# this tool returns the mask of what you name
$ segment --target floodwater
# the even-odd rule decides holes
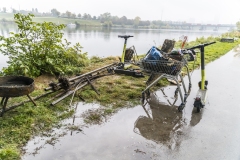
[[[73,131],[62,128],[53,131],[57,138],[47,137],[37,137],[28,143],[26,147],[26,154],[21,158],[24,160],[40,160],[44,159],[53,160],[74,160],[78,159],[91,160],[95,159],[102,160],[137,160],[158,159],[198,160],[207,159],[211,160],[240,159],[240,120],[239,115],[240,111],[238,99],[239,99],[240,85],[238,84],[240,76],[239,67],[240,69],[240,52],[232,51],[206,66],[206,75],[209,82],[208,87],[208,98],[207,103],[203,110],[198,114],[193,108],[193,104],[198,88],[197,84],[200,79],[200,70],[195,70],[192,75],[192,83],[193,85],[191,93],[187,100],[187,104],[182,113],[177,111],[177,106],[171,106],[168,104],[173,102],[173,96],[176,86],[169,86],[164,89],[166,96],[160,90],[152,93],[148,103],[144,106],[141,105],[121,110],[111,116],[105,118],[104,122],[100,124],[84,125],[81,115],[85,110],[99,108],[98,104],[85,104],[80,102],[75,105],[76,109],[74,125],[79,128]],[[63,121],[64,124],[72,125],[73,118]],[[176,105],[181,103],[179,98]],[[185,78],[186,83],[188,78]]]

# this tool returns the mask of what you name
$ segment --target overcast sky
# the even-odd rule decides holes
[[[55,8],[62,13],[67,11],[67,10],[76,14],[80,13],[81,14],[87,13],[93,16],[98,16],[106,12],[110,12],[112,16],[116,16],[120,17],[125,16],[129,19],[134,19],[137,15],[143,20],[165,20],[180,21],[184,21],[192,23],[215,23],[234,24],[238,21],[240,21],[240,0],[2,0],[0,4],[0,8],[5,7],[10,11],[10,7],[17,9],[31,10],[33,8],[37,8],[39,12],[50,12],[51,8]]]

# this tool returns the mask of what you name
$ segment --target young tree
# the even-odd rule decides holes
[[[87,19],[91,20],[92,18],[90,14],[88,14],[87,17]]]
[[[138,27],[141,20],[141,18],[137,16],[136,18],[135,16],[134,23],[134,27]]]
[[[3,13],[6,13],[6,7],[3,7]]]
[[[103,26],[107,27],[111,27],[112,26],[111,15],[111,14],[107,12],[105,13],[100,15],[100,20],[102,24],[103,22]]]
[[[104,13],[100,15],[100,20],[103,22],[112,20],[111,19],[111,14],[109,12],[105,12],[107,13]]]
[[[53,16],[59,16],[60,14],[60,12],[56,9],[52,9],[51,12]]]
[[[33,14],[24,15],[19,13],[14,15],[15,21],[18,27],[18,33],[11,32],[9,37],[0,36],[0,53],[7,55],[9,59],[8,64],[10,65],[6,68],[3,68],[3,75],[20,75],[34,77],[38,76],[44,73],[48,73],[56,75],[63,74],[69,74],[79,72],[82,66],[85,66],[88,62],[87,53],[82,53],[80,44],[78,43],[70,47],[71,43],[66,40],[62,41],[63,35],[62,31],[65,27],[65,25],[58,25],[51,22],[37,23],[32,21]]]
[[[17,13],[17,10],[13,8],[12,9],[12,13]]]
[[[114,16],[110,19],[112,19],[112,23],[115,24],[120,24],[119,19],[119,17],[118,16]]]
[[[122,25],[125,25],[127,22],[127,18],[128,17],[124,16],[120,18],[120,21]]]
[[[72,18],[76,18],[76,14],[74,12],[71,16]]]
[[[88,14],[86,13],[84,13],[83,18],[86,19],[88,18]]]
[[[240,22],[239,20],[236,24],[236,25],[239,31],[240,29]]]
[[[71,17],[72,13],[68,11],[66,11],[66,15],[69,19]]]
[[[78,17],[79,18],[81,18],[81,14],[79,12]]]

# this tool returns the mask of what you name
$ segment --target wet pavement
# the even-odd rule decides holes
[[[193,104],[198,88],[197,84],[200,79],[200,70],[195,70],[192,75],[192,81],[193,85],[191,93],[187,100],[187,104],[182,113],[177,111],[177,107],[181,103],[180,99],[176,102],[176,106],[169,106],[168,100],[173,103],[173,96],[176,86],[170,86],[163,89],[167,96],[163,95],[162,91],[158,91],[152,94],[148,102],[145,106],[138,106],[131,108],[123,109],[112,115],[106,118],[104,123],[84,126],[83,121],[80,115],[86,110],[100,107],[95,104],[90,104],[78,103],[74,123],[79,128],[73,131],[61,129],[54,129],[54,133],[59,136],[55,139],[48,137],[37,137],[33,140],[29,142],[25,149],[28,152],[21,158],[25,160],[40,160],[44,159],[53,160],[74,160],[78,159],[85,160],[113,160],[125,160],[168,159],[186,160],[190,159],[198,160],[207,159],[211,160],[240,159],[240,105],[238,101],[240,93],[240,55],[232,51],[206,66],[206,77],[209,82],[208,87],[208,96],[207,103],[203,110],[199,113],[193,108]],[[66,124],[73,124],[73,118],[63,121]],[[50,138],[52,143],[46,143]]]

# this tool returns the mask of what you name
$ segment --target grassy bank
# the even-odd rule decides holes
[[[50,17],[35,17],[34,16],[33,21],[41,23],[44,22],[52,22],[58,24],[66,24],[78,22],[77,23],[83,26],[101,26],[101,25],[100,21],[96,20],[86,20],[75,18],[77,19],[72,18]],[[5,20],[13,22],[14,20],[14,14],[12,13],[0,13],[0,20],[5,19]]]
[[[44,134],[56,126],[61,127],[60,121],[74,114],[74,111],[70,109],[69,105],[71,96],[55,106],[50,106],[51,101],[48,101],[55,95],[50,95],[36,101],[38,106],[36,107],[31,103],[27,103],[15,109],[8,112],[2,117],[0,117],[0,159],[20,159],[23,152],[22,147],[35,135]],[[149,77],[146,76],[142,78],[137,78],[121,75],[110,75],[112,76],[103,77],[97,80],[93,83],[101,95],[96,94],[89,86],[82,89],[81,92],[77,92],[73,102],[80,101],[78,94],[89,103],[94,102],[99,103],[104,109],[103,114],[108,114],[116,111],[120,108],[135,106],[136,104],[140,104],[141,100],[141,92],[145,87],[145,83]],[[240,43],[238,40],[233,43],[222,43],[218,41],[216,43],[205,48],[206,64],[216,59],[225,54]],[[44,93],[44,88],[47,87],[49,82],[55,80],[54,77],[46,76],[42,76],[35,79],[36,89],[30,96],[33,97]],[[104,59],[95,58],[91,65],[83,70],[83,73],[118,61],[116,57],[109,57]],[[207,39],[201,38],[187,44],[186,48],[196,45],[196,44],[218,40],[211,37]],[[10,106],[15,103],[23,101],[28,98],[24,96],[25,97],[12,98],[8,104]],[[87,123],[92,120],[98,120],[98,114],[91,115],[85,119]],[[167,80],[163,80],[158,83],[155,89],[168,84]],[[200,63],[200,58],[198,57],[195,68],[199,67]],[[188,65],[191,69],[192,62]]]
[[[59,24],[64,24],[75,23],[75,22],[83,26],[85,25],[90,26],[101,26],[101,25],[100,21],[96,20],[86,20],[78,19],[64,18],[48,17],[35,17],[34,19],[33,17],[33,21],[41,23],[44,22],[51,22]]]

